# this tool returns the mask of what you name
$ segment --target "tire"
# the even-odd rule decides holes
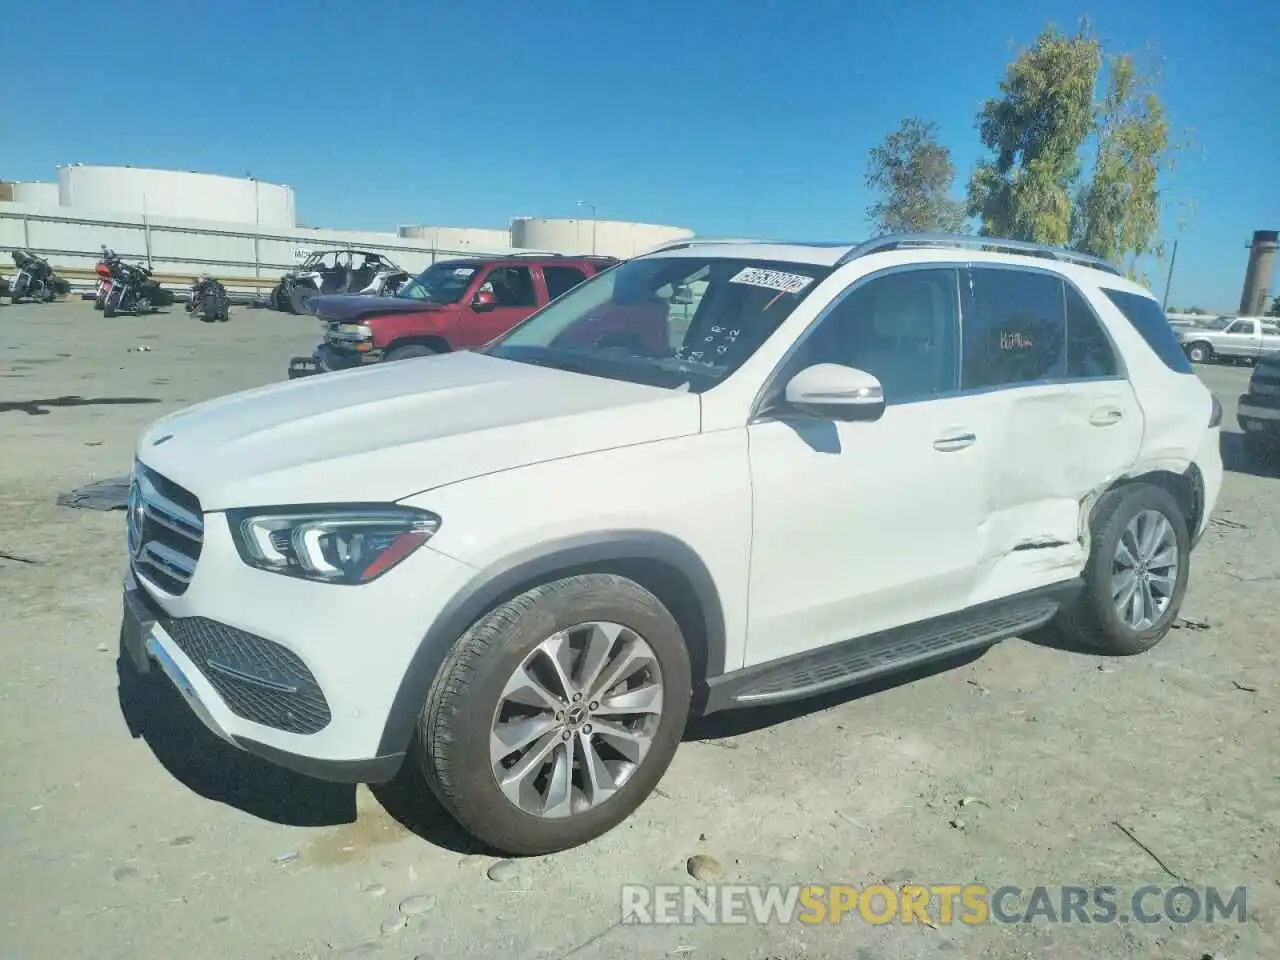
[[[679,744],[689,712],[691,681],[689,656],[678,624],[661,601],[635,582],[612,574],[582,574],[533,588],[491,610],[464,633],[439,669],[420,718],[414,749],[422,775],[442,805],[472,836],[509,855],[538,855],[564,850],[592,841],[622,822],[648,797],[665,772]],[[540,646],[561,631],[596,621],[623,627],[613,644],[643,638],[661,674],[661,703],[657,713],[648,712],[649,745],[615,793],[567,816],[550,817],[519,807],[500,788],[490,753],[492,731],[505,702],[501,696],[510,679],[526,664],[548,665]],[[608,700],[597,689],[594,702],[589,691],[577,706],[561,695],[567,714],[579,713],[573,733],[564,728],[574,720],[561,720],[549,711],[542,715],[552,727],[532,744],[546,748],[550,758],[582,757],[588,748],[597,759],[610,752],[608,735],[590,729],[592,715],[581,710],[581,704]],[[570,770],[571,803],[587,803],[586,791]],[[607,658],[599,674],[606,676],[615,661]],[[551,760],[531,766],[531,776]],[[539,780],[523,778],[533,788]],[[574,748],[566,755],[565,741]]]
[[[420,344],[408,344],[394,348],[383,358],[387,361],[396,361],[437,355],[439,352],[431,347]]]
[[[1212,360],[1214,355],[1213,349],[1211,345],[1205,342],[1196,342],[1189,345],[1186,350],[1189,359],[1193,362],[1198,363],[1206,363]]]
[[[1246,463],[1256,466],[1269,464],[1271,460],[1275,458],[1280,445],[1264,437],[1246,433],[1242,440]]]
[[[119,289],[113,288],[107,295],[104,301],[103,308],[103,315],[107,318],[111,318],[116,316],[120,306],[122,295]]]
[[[1149,651],[1167,634],[1179,612],[1188,583],[1190,543],[1187,521],[1174,497],[1164,489],[1147,483],[1136,483],[1120,487],[1103,496],[1095,508],[1091,522],[1091,540],[1090,555],[1083,574],[1085,586],[1080,596],[1057,616],[1055,624],[1063,634],[1080,644],[1111,655],[1133,655]],[[1174,571],[1175,579],[1164,609],[1144,623],[1134,626],[1123,618],[1113,597],[1113,576],[1117,563],[1117,550],[1123,536],[1128,538],[1130,525],[1141,516],[1161,516],[1167,524],[1177,555],[1171,566],[1159,568]]]
[[[297,285],[289,296],[291,309],[294,314],[305,316],[310,314],[306,306],[308,301],[319,295],[318,291],[313,287],[305,285]]]

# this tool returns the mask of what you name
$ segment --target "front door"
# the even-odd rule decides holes
[[[473,289],[471,300],[464,305],[464,314],[457,328],[454,344],[456,349],[468,349],[481,346],[503,334],[535,311],[540,303],[531,268],[524,266],[495,265],[488,270]],[[482,291],[492,294],[493,302],[490,306],[477,305],[474,295]]]
[[[883,416],[875,422],[837,422],[781,413],[748,426],[753,496],[753,534],[746,666],[965,608],[974,581],[992,405],[988,396],[958,394],[958,271],[943,266],[892,272],[859,281],[821,318],[780,371],[774,390],[811,363],[838,363],[865,370],[881,380],[887,403]]]

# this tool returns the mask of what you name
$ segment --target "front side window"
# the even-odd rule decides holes
[[[499,307],[533,307],[538,304],[531,269],[527,267],[512,267],[495,267],[488,274],[481,286],[481,290],[492,292]]]
[[[791,366],[794,372],[816,363],[834,363],[863,370],[880,380],[887,403],[901,403],[953,392],[958,388],[957,345],[958,327],[956,269],[938,268],[895,272],[865,281],[839,300],[805,340]]]
[[[963,353],[962,386],[965,390],[1006,386],[1064,377],[1066,373],[1066,329],[1063,285],[1060,279],[1050,274],[1031,271],[981,267],[967,269],[962,276],[963,314]]]
[[[684,256],[655,256],[624,262],[579,285],[487,347],[483,352],[510,360],[545,365],[603,377],[700,392],[720,383],[750,357],[832,269],[818,265]]]
[[[475,265],[448,263],[439,263],[433,265],[408,283],[396,294],[396,298],[425,301],[441,304],[453,304],[460,301],[468,289],[478,269]]]
[[[1253,334],[1253,326],[1252,321],[1246,320],[1238,320],[1230,325],[1224,332],[1231,334]]]

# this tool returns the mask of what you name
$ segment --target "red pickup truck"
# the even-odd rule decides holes
[[[294,357],[288,370],[290,378],[388,360],[397,360],[483,346],[571,288],[619,262],[612,258],[544,255],[458,259],[436,262],[392,297],[330,295],[316,297],[310,307],[325,326],[324,338],[311,357]]]

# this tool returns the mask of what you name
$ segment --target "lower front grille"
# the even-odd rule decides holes
[[[169,619],[162,621],[163,628],[206,677],[235,715],[247,720],[294,734],[314,734],[327,726],[331,719],[329,704],[315,678],[300,658],[282,645],[203,617]]]

